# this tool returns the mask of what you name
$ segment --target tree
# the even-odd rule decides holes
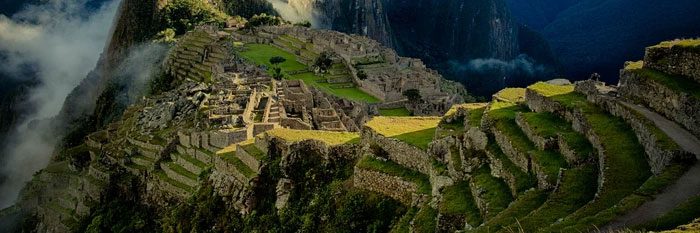
[[[403,92],[403,95],[407,97],[410,103],[415,104],[420,102],[422,98],[422,97],[419,90],[415,89],[410,89]]]
[[[316,58],[314,62],[314,66],[318,67],[321,71],[324,71],[330,68],[333,62],[332,59],[332,55],[330,52],[326,51],[324,51]]]
[[[274,56],[269,59],[269,62],[274,66],[278,66],[280,64],[285,62],[286,60],[285,58],[278,56]]]
[[[277,67],[276,67],[272,69],[273,71],[273,78],[277,80],[282,80],[283,76],[284,76],[282,72],[281,73],[281,68]]]
[[[357,75],[358,79],[363,80],[367,79],[368,76],[367,75],[364,70],[358,70]]]

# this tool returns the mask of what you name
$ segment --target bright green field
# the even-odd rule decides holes
[[[244,58],[253,62],[259,65],[272,66],[269,61],[271,57],[278,56],[285,58],[287,60],[278,66],[285,72],[303,70],[307,69],[307,66],[297,61],[295,55],[271,45],[263,44],[247,44],[241,54]],[[360,102],[373,103],[377,103],[381,101],[375,97],[370,95],[355,87],[349,88],[338,88],[334,87],[330,84],[325,82],[325,79],[310,72],[293,75],[285,75],[286,79],[297,80],[303,80],[306,84],[317,88],[323,91],[338,97]]]
[[[317,88],[323,91],[336,96],[347,99],[355,101],[370,103],[378,103],[381,101],[375,97],[370,95],[355,87],[349,88],[339,88],[333,87],[331,84],[324,82],[326,80],[310,72],[306,72],[308,73],[304,73],[288,76],[290,75],[286,76],[287,79],[296,80],[303,80],[306,84]]]
[[[271,57],[278,56],[282,57],[287,60],[278,66],[285,71],[290,71],[303,70],[307,68],[304,64],[301,63],[296,60],[296,56],[292,54],[273,46],[264,44],[247,44],[245,46],[246,50],[240,53],[243,57],[256,63],[257,64],[266,66],[271,67],[272,65],[269,61]]]

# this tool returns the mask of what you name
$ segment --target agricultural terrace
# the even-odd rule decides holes
[[[394,138],[422,149],[427,149],[428,145],[433,139],[436,129],[441,119],[440,117],[388,117],[380,116],[374,118],[365,124],[368,127],[372,129],[376,132],[386,137]]]
[[[287,59],[277,66],[281,68],[285,78],[291,80],[302,80],[306,84],[312,86],[332,95],[342,98],[360,102],[373,103],[378,103],[380,100],[355,87],[351,87],[335,86],[327,82],[325,78],[308,71],[308,67],[298,61],[296,55],[290,53],[272,45],[262,44],[245,44],[243,50],[240,54],[246,59],[260,65],[270,67],[274,66],[269,62],[270,58],[277,56]]]
[[[298,130],[282,128],[278,128],[267,132],[268,136],[273,136],[284,140],[288,142],[297,142],[307,140],[315,140],[323,142],[329,145],[337,145],[349,143],[354,143],[359,142],[359,136],[357,133],[347,132],[322,131],[318,130]]]

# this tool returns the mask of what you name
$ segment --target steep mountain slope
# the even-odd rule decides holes
[[[558,17],[542,31],[544,35],[550,43],[556,55],[564,65],[567,73],[570,77],[577,79],[586,78],[591,72],[598,72],[602,74],[604,80],[612,81],[617,80],[617,69],[625,60],[630,58],[639,59],[643,54],[641,48],[654,44],[658,41],[679,38],[696,37],[700,35],[700,15],[696,13],[700,5],[699,1],[689,0],[682,0],[664,3],[652,0],[586,0],[560,13]]]
[[[536,30],[541,30],[558,18],[556,17],[563,11],[577,4],[587,0],[532,0],[528,1],[516,0],[507,0],[507,3],[511,11],[513,16],[518,22]]]
[[[342,0],[323,1],[305,0],[293,0],[288,2],[276,1],[275,7],[284,17],[304,18],[312,20],[317,27],[330,29],[348,33],[365,35],[395,49],[403,56],[415,57],[424,60],[426,64],[452,80],[459,81],[466,85],[469,91],[478,95],[487,96],[506,85],[518,85],[528,80],[552,75],[556,70],[556,63],[549,50],[545,40],[537,39],[537,32],[527,31],[524,43],[519,35],[522,28],[514,21],[504,0],[449,0],[445,1],[423,0],[416,1],[400,0],[364,0],[360,1]],[[509,80],[504,81],[503,76]]]

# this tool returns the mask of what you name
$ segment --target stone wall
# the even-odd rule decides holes
[[[429,154],[425,151],[414,146],[409,145],[396,139],[384,137],[384,136],[377,133],[370,128],[365,126],[362,131],[362,140],[365,145],[369,145],[374,144],[380,147],[388,153],[388,159],[408,168],[418,171],[427,175],[431,175],[432,160]]]
[[[686,93],[671,89],[666,86],[656,82],[633,71],[627,70],[621,71],[621,77],[618,91],[625,97],[633,101],[643,103],[655,111],[678,123],[683,126],[696,136],[700,136],[700,99]]]
[[[504,134],[499,130],[495,128],[492,128],[492,132],[494,136],[496,142],[503,151],[506,156],[518,167],[524,172],[531,172],[531,161],[529,156],[526,151],[520,151],[514,147],[512,143],[505,134]]]
[[[526,92],[526,103],[531,109],[537,112],[549,112],[565,119],[572,124],[572,128],[576,131],[584,135],[596,150],[598,154],[598,158],[597,160],[599,168],[606,168],[605,163],[606,151],[601,142],[598,135],[594,131],[581,111],[578,109],[569,110],[561,104],[546,97],[534,91],[528,89]],[[599,169],[598,179],[598,192],[602,188],[605,181],[605,174],[606,169]]]
[[[224,148],[232,144],[238,143],[247,140],[247,136],[248,136],[246,128],[241,129],[233,129],[213,131],[209,132],[209,144],[215,147]]]
[[[700,49],[685,48],[681,46],[661,47],[663,46],[654,46],[646,49],[644,60],[644,66],[648,68],[661,71],[668,74],[685,76],[694,79],[695,81],[700,82]]]
[[[193,187],[198,185],[199,184],[198,180],[193,180],[183,175],[178,173],[174,170],[169,167],[166,163],[161,163],[160,165],[161,169],[165,172],[168,177],[177,181]]]
[[[550,150],[548,149],[554,150],[558,149],[557,138],[551,137],[553,138],[547,138],[543,137],[535,132],[533,126],[529,125],[522,115],[522,113],[518,113],[516,116],[516,123],[525,134],[531,142],[533,142],[539,150]]]
[[[355,167],[353,178],[353,183],[354,187],[376,192],[386,195],[406,205],[411,206],[414,202],[418,200],[417,189],[418,188],[416,184],[402,179],[399,177],[391,176],[377,171],[367,170]]]
[[[672,145],[660,146],[659,135],[665,133],[658,129],[655,123],[645,117],[640,113],[611,96],[599,94],[596,85],[605,85],[591,80],[577,83],[576,87],[576,91],[586,95],[588,100],[594,103],[614,116],[621,117],[633,130],[639,141],[645,149],[647,161],[650,166],[652,172],[657,175],[661,173],[665,167],[675,161],[693,158],[693,155],[683,150],[673,141]]]

